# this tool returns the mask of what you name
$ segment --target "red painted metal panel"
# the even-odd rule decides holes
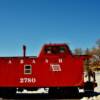
[[[66,46],[65,44],[48,44],[50,45],[45,45],[42,49],[42,50],[37,58],[31,57],[1,57],[0,60],[0,87],[35,87],[48,87],[55,86],[59,87],[64,86],[78,86],[82,85],[84,81],[83,78],[83,73],[84,59],[81,57],[72,55],[69,50],[68,47],[66,49],[66,54],[62,54],[54,55],[53,54],[49,55],[45,55],[44,51],[44,47],[47,46]],[[25,75],[24,72],[24,66],[26,65],[31,65],[32,67],[32,74],[28,75]],[[54,67],[56,68],[53,68]]]

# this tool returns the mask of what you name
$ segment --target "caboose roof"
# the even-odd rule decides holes
[[[26,57],[20,56],[9,56],[5,57],[0,57],[0,59],[17,59],[30,58],[38,58],[35,56],[24,56]]]
[[[46,46],[66,46],[68,45],[64,43],[60,44],[58,43],[59,44],[54,43],[51,43],[43,45]]]

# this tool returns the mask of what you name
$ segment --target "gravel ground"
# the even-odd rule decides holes
[[[89,97],[84,97],[80,100],[100,100],[100,94],[99,96]]]

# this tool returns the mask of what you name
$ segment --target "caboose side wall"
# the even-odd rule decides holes
[[[55,83],[56,85],[55,84],[56,87],[58,83],[60,86],[79,86],[83,84],[84,83],[83,74],[84,70],[83,69],[84,65],[84,61],[83,58],[82,58],[79,56],[74,56],[71,52],[69,48],[66,44],[59,44],[61,45],[57,44],[51,44],[47,45],[44,45],[44,46],[41,51],[39,56],[42,58],[43,58],[43,57],[49,61],[51,61],[47,63],[49,63],[48,66],[53,63],[53,64],[56,63],[60,64],[62,69],[62,71],[57,73],[55,72],[53,72],[53,76],[54,75],[53,77],[52,75],[51,82],[56,82],[52,84],[54,85]],[[50,47],[49,46],[53,47],[58,46],[62,46],[64,47],[66,52],[64,53],[59,54],[61,53],[57,54],[59,55],[55,54],[57,55],[51,54],[45,54],[45,52],[44,52],[46,47]],[[62,61],[61,60],[63,61],[59,63],[58,60]],[[50,78],[52,74],[49,74],[48,76],[50,75]],[[51,87],[53,85],[49,83]],[[55,78],[56,74],[58,76]],[[58,82],[57,80],[58,77]],[[53,79],[54,77],[55,79]]]
[[[23,85],[21,84],[20,83],[21,83],[20,80],[21,82],[20,78],[33,77],[32,73],[31,75],[24,75],[24,65],[27,65],[25,64],[30,65],[31,64],[32,65],[34,60],[37,58],[31,58],[33,59],[29,58],[25,58],[21,57],[22,58],[18,57],[6,57],[8,58],[4,57],[6,58],[2,57],[4,58],[0,58],[0,78],[1,82],[0,80],[0,86],[3,87],[15,87],[20,85],[18,84],[20,84],[21,87]]]
[[[58,86],[56,87],[71,86],[80,86],[83,81],[82,76],[83,72],[82,68],[83,68],[82,60],[78,59],[75,58],[71,56],[67,56],[67,57],[62,59],[62,63],[60,62],[59,61],[59,57],[39,58],[27,58],[27,56],[24,60],[24,58],[14,58],[0,59],[0,87],[53,87]],[[32,74],[30,75],[25,75],[24,72],[24,66],[26,65],[31,65],[32,67]],[[52,67],[51,69],[51,64],[55,64],[55,63],[60,65],[61,69],[61,71],[53,71]]]
[[[44,45],[38,57],[29,57],[25,56],[21,57],[0,57],[0,87],[58,87],[77,86],[81,86],[83,83],[84,82],[83,77],[83,65],[84,67],[83,61],[84,61],[81,57],[72,55],[67,45],[63,44],[51,44],[47,45]],[[50,53],[52,54],[46,54],[45,51],[45,47],[49,47],[47,46],[58,47],[56,46],[60,47],[58,46],[64,47],[65,52],[56,54]],[[31,74],[26,74],[24,73],[25,67],[26,65],[31,66]]]
[[[9,63],[11,63],[10,60],[6,59],[0,58],[0,86],[9,86],[11,82],[13,85],[15,81],[16,70],[16,67],[11,64]]]

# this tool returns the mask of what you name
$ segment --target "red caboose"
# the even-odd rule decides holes
[[[84,85],[84,61],[86,57],[73,55],[70,50],[68,46],[65,44],[48,44],[44,45],[38,57],[30,56],[26,56],[25,51],[26,51],[26,47],[24,45],[23,51],[24,49],[23,56],[13,57],[0,57],[0,87],[1,93],[3,90],[3,93],[11,93],[11,92],[15,93],[17,87],[19,91],[23,91],[21,90],[26,89],[32,90],[37,89],[42,87],[45,88],[50,88],[48,92],[52,93],[56,91],[61,91],[66,92],[70,90],[75,93],[78,91],[78,87],[80,87]]]

